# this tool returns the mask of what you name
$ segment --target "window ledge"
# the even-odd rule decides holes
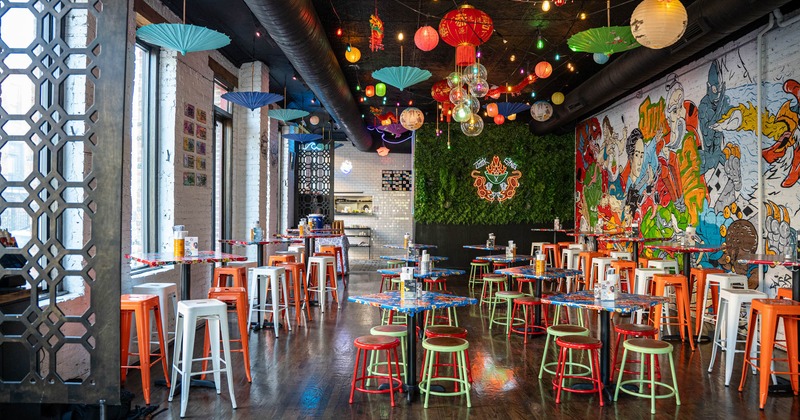
[[[166,272],[170,271],[174,269],[174,265],[164,265],[166,266],[152,267],[146,267],[134,270],[131,271],[131,279],[139,279]]]

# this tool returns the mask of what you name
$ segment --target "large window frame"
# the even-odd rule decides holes
[[[214,143],[213,148],[214,152],[213,167],[214,178],[213,185],[213,192],[214,202],[213,211],[214,229],[212,233],[212,240],[216,250],[230,253],[230,246],[220,244],[219,239],[232,239],[232,201],[233,197],[232,178],[233,130],[233,117],[231,113],[215,105],[213,109],[214,115],[213,135]],[[223,133],[218,133],[221,127]]]
[[[159,151],[158,102],[159,57],[160,49],[137,39],[135,44],[134,85],[140,74],[136,70],[136,64],[138,53],[143,53],[142,57],[143,61],[141,104],[132,104],[132,114],[140,111],[141,119],[141,143],[136,136],[133,127],[131,133],[131,167],[132,171],[131,192],[131,208],[132,212],[131,239],[132,252],[139,251],[133,249],[135,237],[140,236],[142,247],[141,252],[157,252],[160,244],[159,240],[160,224],[158,199],[159,185],[158,179],[159,163]],[[134,147],[141,151],[141,176],[139,180],[141,187],[141,195],[134,194],[134,167],[139,162],[134,162]],[[133,224],[134,212],[136,207],[141,208],[141,231],[137,231]],[[147,270],[147,266],[134,264],[132,272],[139,272]]]

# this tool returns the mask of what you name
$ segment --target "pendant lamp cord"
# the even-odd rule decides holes
[[[183,22],[185,25],[186,21],[186,0],[184,0],[183,3]]]

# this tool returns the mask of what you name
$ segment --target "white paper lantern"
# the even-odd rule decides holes
[[[313,125],[318,125],[320,120],[318,116],[314,115],[313,115],[309,118],[309,122]]]
[[[481,117],[476,114],[472,114],[469,119],[461,123],[461,129],[464,134],[468,136],[473,137],[479,135],[482,131],[484,127],[484,123]]]
[[[547,102],[543,101],[538,101],[531,106],[530,111],[532,118],[537,121],[542,122],[546,121],[550,119],[553,113],[553,108],[551,104]]]
[[[401,112],[400,119],[400,124],[405,128],[410,131],[414,131],[418,129],[423,125],[424,121],[424,115],[420,109],[414,107],[410,107]]]
[[[687,25],[688,18],[686,10],[679,0],[645,0],[636,7],[631,17],[631,31],[637,41],[645,47],[653,49],[660,49],[671,45],[678,41],[684,33]]]

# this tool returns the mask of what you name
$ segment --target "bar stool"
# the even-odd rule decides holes
[[[308,304],[309,299],[308,290],[308,286],[305,282],[305,264],[298,262],[284,262],[277,265],[284,268],[287,275],[287,281],[290,285],[287,289],[292,291],[292,298],[291,300],[294,304],[296,316],[296,323],[299,325],[301,321],[301,316],[305,316],[307,320],[311,320],[310,308]],[[303,307],[305,307],[305,313],[303,313]]]
[[[341,246],[327,245],[321,245],[319,248],[320,252],[333,253],[335,257],[336,261],[337,273],[343,276],[346,273],[343,254],[343,250]]]
[[[669,398],[674,396],[676,400],[676,405],[680,406],[680,400],[674,365],[672,352],[673,348],[671,344],[660,340],[635,338],[627,340],[623,343],[624,350],[623,354],[622,365],[625,365],[629,351],[637,352],[643,355],[641,360],[642,366],[638,379],[622,380],[624,371],[620,370],[617,382],[614,400],[617,402],[620,390],[631,395],[651,399],[651,414],[656,414],[655,403],[656,398]],[[656,365],[656,357],[665,353],[668,357],[672,379],[672,385],[656,380],[656,374],[655,369],[650,369],[650,377],[649,381],[644,378],[644,364],[645,356],[650,356],[650,366]],[[656,395],[656,390],[657,386],[663,387],[669,390],[669,393],[661,395]],[[639,392],[623,387],[628,384],[635,385],[639,385]],[[650,390],[650,394],[644,394],[642,391],[642,385],[649,385]]]
[[[236,267],[214,267],[214,280],[211,287],[227,287],[227,278],[230,277],[231,281],[231,287],[247,287],[247,268],[243,266]]]
[[[128,368],[139,369],[141,373],[142,387],[145,403],[150,405],[150,368],[161,360],[165,377],[168,378],[167,360],[164,356],[167,348],[164,341],[164,332],[160,315],[159,298],[155,295],[133,294],[124,294],[120,299],[121,377],[121,382],[125,381]],[[150,345],[150,311],[153,311],[158,337],[159,348],[157,354],[151,354]],[[138,344],[138,353],[129,352],[131,333],[131,324],[133,315],[136,319],[136,333]],[[137,355],[139,359],[139,366],[129,365],[129,355]],[[167,379],[168,388],[171,382]],[[151,356],[156,356],[154,360]]]
[[[388,268],[401,268],[405,266],[405,262],[404,261],[392,260],[388,260],[387,263]]]
[[[445,315],[436,315],[437,310],[441,310],[435,307],[424,312],[424,320],[423,325],[428,326],[438,325],[453,326],[458,326],[458,321],[456,307],[440,308],[445,311]],[[443,290],[438,293],[451,294],[451,291]],[[437,322],[437,320],[445,320],[441,323]]]
[[[508,331],[508,337],[510,340],[511,333],[522,334],[524,337],[524,344],[527,344],[529,334],[530,335],[546,334],[547,330],[546,326],[549,324],[547,310],[543,309],[541,299],[530,296],[523,296],[513,300],[513,308],[511,312],[511,319],[523,319],[523,325],[522,329],[511,326]],[[545,326],[535,325],[535,309],[537,306],[542,308],[543,321]],[[523,313],[522,318],[517,318],[517,310],[522,309]]]
[[[698,303],[696,315],[696,319],[699,319],[695,332],[697,336],[702,332],[702,328],[705,322],[710,321],[717,323],[717,315],[718,289],[731,289],[735,288],[746,289],[748,280],[746,276],[733,273],[713,273],[706,276],[703,289],[698,289]],[[713,313],[709,315],[706,303],[708,295],[710,289],[712,292],[712,299],[713,303],[712,307]]]
[[[557,338],[572,335],[589,336],[589,330],[585,327],[574,325],[561,324],[548,327],[544,350],[542,354],[542,359],[539,371],[538,378],[541,379],[545,371],[550,374],[555,375],[557,371],[551,370],[551,367],[559,365],[559,362],[547,362],[548,349],[552,340],[553,344]],[[572,361],[571,356],[570,359],[566,364],[570,367],[570,375],[574,374],[571,369],[576,367],[585,371],[579,376],[586,376],[590,374],[591,370],[588,366]]]
[[[632,261],[632,254],[631,252],[623,251],[612,251],[609,256],[613,259],[615,260],[619,260],[620,259],[628,261]]]
[[[279,338],[279,328],[282,313],[285,319],[287,329],[291,332],[291,326],[288,311],[288,298],[285,267],[278,267],[266,266],[251,269],[251,281],[250,290],[256,290],[254,282],[260,282],[261,297],[257,297],[253,294],[251,294],[248,316],[248,325],[251,324],[253,312],[266,313],[272,311],[275,337]],[[271,303],[266,303],[267,290],[271,290]],[[281,304],[279,295],[282,290],[283,296],[283,304]],[[256,299],[259,303],[258,307],[255,306]]]
[[[667,260],[661,259],[659,260],[649,260],[647,264],[647,268],[658,268],[663,269],[665,273],[670,274],[677,274],[681,272],[678,266],[678,262],[675,260]]]
[[[306,263],[305,258],[305,246],[303,245],[290,245],[287,249],[288,251],[300,256],[300,262],[304,264]]]
[[[497,291],[498,292],[505,289],[506,276],[499,274],[485,274],[483,277],[483,285],[480,302],[485,304],[492,305],[500,300],[495,296]]]
[[[739,391],[743,391],[747,375],[747,369],[748,364],[759,371],[759,407],[763,410],[767,398],[770,375],[779,374],[787,374],[791,376],[791,383],[794,394],[798,396],[798,319],[800,319],[800,302],[787,299],[752,299],[749,314],[748,332],[745,349],[745,354]],[[785,342],[788,358],[779,359],[773,357],[775,338],[780,318],[784,321]],[[751,352],[759,318],[760,318],[760,353],[758,357],[751,357]],[[786,361],[789,366],[789,372],[777,372],[772,370],[771,361]]]
[[[560,267],[560,260],[558,259],[559,251],[559,246],[556,244],[548,244],[550,243],[542,245],[542,251],[545,255],[546,263],[547,264],[552,267]]]
[[[246,289],[239,287],[215,287],[210,289],[208,295],[209,299],[215,299],[227,304],[229,308],[232,304],[234,309],[227,312],[236,312],[240,337],[237,339],[230,339],[230,342],[239,342],[242,348],[230,351],[243,354],[246,377],[248,382],[252,382],[251,373],[249,351],[249,340],[246,307],[248,306]],[[207,356],[210,350],[209,335],[209,327],[207,322],[203,351],[203,357]],[[202,364],[202,371],[207,371],[208,359],[206,358]],[[205,379],[205,375],[202,375],[201,379]]]
[[[590,280],[593,285],[601,281],[605,281],[606,277],[606,273],[611,263],[614,259],[610,257],[597,257],[592,259],[592,262],[590,268]]]
[[[524,294],[514,291],[497,291],[495,296],[498,300],[491,304],[491,310],[489,330],[491,331],[494,324],[502,325],[506,327],[505,333],[508,335],[512,324],[519,321],[519,324],[524,323],[525,319],[512,319],[512,303],[514,299],[524,297]],[[496,307],[498,303],[503,303],[500,301],[505,301],[506,309],[505,314],[499,314],[496,318]]]
[[[406,353],[402,350],[406,348],[407,329],[405,325],[383,325],[372,327],[369,334],[376,336],[384,336],[396,338],[400,340],[401,357],[402,361],[398,364],[403,367],[400,373],[404,382],[407,381],[406,374]],[[369,375],[388,376],[388,374],[381,373],[375,368],[379,366],[387,366],[387,372],[389,372],[388,365],[388,361],[384,362],[379,362],[379,352],[371,352],[370,362],[368,366],[368,371]]]
[[[222,369],[220,363],[224,364],[229,393],[233,409],[237,408],[233,387],[233,379],[230,364],[230,346],[227,319],[227,304],[215,299],[206,299],[202,300],[183,300],[178,303],[178,315],[176,323],[176,334],[172,370],[172,383],[176,383],[179,373],[183,384],[181,388],[181,411],[180,416],[184,418],[188,402],[191,376],[213,373],[217,395],[221,393],[221,375]],[[195,339],[196,324],[198,320],[207,320],[211,345],[211,351],[212,371],[192,372],[192,363],[196,361],[208,360],[210,358],[192,358]],[[168,401],[173,402],[175,388],[171,386]],[[220,358],[220,341],[222,342],[224,358]]]
[[[652,279],[655,274],[663,274],[665,273],[663,269],[655,268],[636,268],[634,274],[633,293],[643,295],[652,294],[652,284],[651,286]],[[645,322],[643,316],[645,312],[650,313],[652,309],[648,310],[638,310],[635,314],[635,323],[641,323]]]
[[[648,265],[650,261],[655,261],[660,260],[659,258],[649,257],[643,256],[645,255],[640,255],[638,259],[639,268],[648,268]]]
[[[568,248],[566,247],[561,249],[561,258],[560,267],[570,269],[574,269],[577,267],[579,254],[584,251],[580,249]]]
[[[445,396],[451,396],[466,395],[467,407],[471,407],[469,379],[467,369],[466,354],[469,347],[469,343],[466,339],[451,337],[436,337],[425,339],[422,344],[424,350],[426,350],[424,362],[425,369],[423,378],[419,383],[420,392],[425,393],[424,408],[428,408],[429,399],[430,395]],[[454,354],[457,361],[457,366],[453,368],[456,371],[453,377],[434,376],[434,360],[441,354]],[[457,387],[455,391],[451,392],[431,391],[431,381],[454,382]]]
[[[397,338],[386,336],[381,336],[371,335],[369,336],[362,336],[355,339],[354,344],[357,349],[351,384],[349,403],[352,404],[354,395],[356,390],[367,393],[389,393],[390,397],[391,405],[395,406],[394,393],[398,391],[402,391],[402,382],[400,375],[397,352],[400,342]],[[369,352],[376,352],[385,351],[388,369],[388,375],[379,375],[371,374],[368,370],[367,356]],[[366,387],[370,379],[383,380],[387,380],[390,386],[385,389],[367,389]],[[361,366],[361,376],[358,376],[358,370],[360,364]],[[360,382],[360,386],[356,385]]]
[[[456,326],[445,326],[439,325],[437,326],[430,326],[425,329],[425,338],[444,337],[449,337],[460,338],[466,340],[469,332],[464,328]],[[469,383],[473,382],[471,371],[471,364],[469,355],[469,351],[465,351],[465,357],[467,370],[467,374]],[[457,365],[457,361],[455,355],[453,356],[451,366],[455,367]],[[425,367],[424,364],[420,376],[420,380],[424,379]],[[427,350],[423,349],[423,356],[422,360],[425,360]],[[438,357],[435,362],[435,366],[440,366]],[[438,371],[434,374],[438,376]]]
[[[163,308],[161,319],[162,329],[165,335],[165,341],[169,341],[169,336],[176,333],[169,328],[169,318],[171,313],[173,317],[177,315],[177,286],[173,283],[164,283],[153,282],[149,283],[145,283],[133,286],[132,291],[136,294],[157,295],[159,302],[159,308]],[[151,346],[157,343],[157,336],[154,341],[151,332],[150,340]],[[164,356],[167,360],[167,365],[169,365],[168,352],[165,352]],[[171,302],[171,310],[168,309]]]
[[[337,291],[338,287],[335,269],[335,260],[333,256],[315,256],[309,258],[309,263],[306,282],[308,285],[308,293],[317,293],[321,313],[325,312],[325,305],[327,293],[330,292],[333,300],[337,303],[337,308],[340,304],[337,295]],[[311,286],[313,279],[315,284]]]
[[[447,291],[446,281],[447,277],[427,277],[423,279],[423,285],[427,291]]]
[[[603,256],[601,253],[592,251],[585,251],[580,253],[579,252],[579,257],[578,264],[575,269],[581,270],[583,274],[583,281],[579,280],[578,279],[578,283],[584,283],[584,290],[593,290],[593,285],[591,275],[592,262],[594,258],[598,258]]]
[[[295,262],[299,260],[294,254],[274,254],[269,256],[268,261],[268,266],[276,266],[280,263]]]
[[[556,338],[556,343],[560,348],[557,368],[555,376],[552,382],[556,390],[556,395],[555,402],[559,405],[562,390],[575,393],[598,393],[600,407],[604,406],[602,390],[603,386],[600,374],[599,351],[602,346],[601,341],[591,337],[579,335],[568,335]],[[583,389],[565,388],[563,383],[565,379],[586,379],[585,375],[564,374],[564,370],[567,363],[567,355],[569,350],[570,361],[572,357],[571,350],[586,351],[589,353],[590,382],[592,386],[590,389]]]
[[[531,254],[529,255],[533,256],[537,255],[538,252],[543,252],[543,246],[548,243],[546,242],[532,242],[531,245]]]
[[[781,299],[788,299],[792,300],[792,289],[790,288],[777,288],[776,298]]]
[[[483,284],[482,277],[490,272],[490,264],[488,261],[480,260],[472,260],[470,264],[470,268],[469,283],[470,291],[474,291],[475,284]]]
[[[618,355],[621,343],[630,338],[656,338],[657,329],[648,324],[621,323],[614,326],[614,329],[617,334],[617,338],[611,363],[611,367],[610,378],[614,376],[618,370],[623,370],[626,374],[640,373],[632,370],[625,370],[625,366],[621,365],[617,368]],[[661,379],[657,361],[656,360],[657,378]],[[649,362],[645,360],[645,365],[650,367]],[[631,360],[629,363],[637,361]]]
[[[712,341],[712,351],[708,371],[712,373],[718,349],[722,348],[725,353],[725,386],[729,386],[734,364],[735,353],[742,353],[742,350],[736,350],[736,344],[746,340],[737,340],[741,309],[746,307],[745,318],[745,326],[749,320],[749,308],[753,299],[768,299],[767,294],[758,291],[746,289],[732,289],[722,288],[719,292],[719,307],[718,317]],[[755,356],[755,347],[752,347],[750,357]]]
[[[653,326],[659,331],[661,325],[677,325],[679,329],[681,340],[685,341],[685,335],[688,331],[691,335],[690,321],[688,288],[686,277],[680,274],[655,274],[652,279],[655,286],[654,296],[667,296],[667,288],[671,288],[674,290],[677,310],[677,315],[674,317],[662,313],[662,304],[655,305],[651,316],[653,320]],[[689,343],[693,352],[695,350],[694,341],[690,335]],[[676,319],[676,322],[662,322],[662,319]]]
[[[610,265],[620,276],[618,286],[619,290],[623,290],[622,286],[625,285],[624,289],[626,293],[633,293],[633,286],[634,275],[636,268],[636,264],[634,261],[624,260],[615,260],[610,263]]]

